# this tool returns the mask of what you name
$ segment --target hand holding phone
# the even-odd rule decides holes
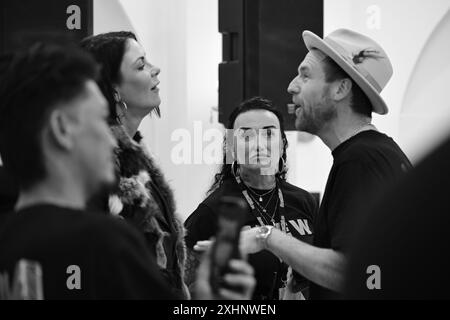
[[[241,229],[243,225],[244,219],[248,209],[244,200],[237,197],[222,197],[219,203],[218,228],[216,239],[212,244],[211,253],[210,285],[213,293],[217,295],[220,288],[224,288],[237,291],[242,290],[241,286],[231,285],[224,281],[225,274],[229,273],[233,273],[233,269],[229,265],[231,259],[241,260],[241,255],[239,249],[239,242]]]

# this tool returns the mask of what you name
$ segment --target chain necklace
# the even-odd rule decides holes
[[[261,202],[263,201],[263,197],[269,194],[275,190],[276,189],[276,185],[271,189],[268,191],[261,194],[257,193],[254,189],[250,187],[246,184],[244,183],[248,190],[257,197],[258,197],[259,202]]]
[[[262,204],[257,202],[255,198],[250,194],[249,195],[256,205],[265,213],[268,211],[266,210],[271,201],[273,197],[276,192],[273,192],[270,197],[266,203],[265,207],[264,205],[264,208]],[[262,202],[262,199],[259,201]]]
[[[275,218],[274,220],[278,207],[279,199],[277,198],[272,214],[268,214],[267,211],[268,210],[262,210],[262,206],[256,203],[254,203],[258,205],[255,207],[256,211],[255,209],[256,213],[261,217],[257,217],[258,220],[261,219],[263,220],[264,224],[270,225],[274,225],[275,227]]]
[[[268,218],[269,218],[272,225],[275,226],[276,223],[274,218],[278,208],[278,200],[280,199],[277,199],[275,205],[274,209],[271,215],[267,214],[266,214]],[[263,212],[262,215],[263,216],[264,216]]]
[[[276,180],[276,188],[278,196],[278,200],[273,213],[269,218],[274,219],[276,212],[279,212],[280,222],[278,227],[275,223],[274,226],[279,229],[284,233],[287,234],[289,233],[289,228],[285,218],[285,204],[283,194],[280,187],[280,185]],[[250,207],[252,212],[256,217],[260,225],[262,226],[266,225],[264,220],[262,215],[258,209],[257,204],[251,196],[250,196],[248,188],[244,184],[240,176],[238,175],[234,175],[236,182],[241,190],[242,194]]]
[[[263,205],[257,202],[253,195],[249,194],[249,196],[254,202],[256,211],[264,221],[265,223],[274,225],[275,227],[275,222],[274,218],[277,211],[279,200],[277,197],[276,202],[272,214],[268,214],[267,212],[267,208],[269,205],[275,193],[273,191],[265,206],[263,208]],[[265,195],[269,194],[266,191]],[[249,189],[247,185],[247,189]],[[276,189],[274,187],[274,189],[272,191]]]

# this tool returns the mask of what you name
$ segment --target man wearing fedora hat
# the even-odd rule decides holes
[[[303,31],[303,40],[309,52],[299,66],[297,75],[287,88],[296,106],[296,128],[318,136],[332,152],[334,161],[329,176],[319,212],[314,224],[315,235],[313,246],[287,236],[270,226],[251,229],[243,233],[245,250],[250,253],[266,249],[272,251],[294,269],[311,281],[310,292],[310,299],[330,299],[339,298],[343,283],[346,265],[346,255],[353,242],[351,234],[358,219],[362,217],[365,207],[369,206],[376,192],[384,189],[399,178],[411,165],[407,157],[391,138],[379,132],[372,123],[372,112],[387,114],[388,108],[380,93],[391,77],[393,72],[392,66],[384,50],[373,40],[363,35],[347,29],[338,29],[323,39],[308,31]]]

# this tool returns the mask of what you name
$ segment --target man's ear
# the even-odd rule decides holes
[[[333,87],[333,99],[337,101],[340,101],[344,99],[351,94],[352,86],[353,85],[351,80],[347,78],[345,78],[334,82]]]
[[[64,110],[60,109],[56,109],[51,112],[49,119],[48,131],[51,139],[60,147],[64,149],[71,149],[73,145],[73,140],[72,136],[73,128],[73,120],[71,120],[68,114]]]

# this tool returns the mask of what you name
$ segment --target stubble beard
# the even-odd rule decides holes
[[[307,132],[311,134],[317,135],[321,131],[324,126],[332,120],[337,117],[337,111],[335,106],[328,94],[328,90],[324,90],[324,92],[320,102],[311,107],[307,109],[303,106],[300,108],[303,108],[299,117],[296,118],[295,125],[297,130]]]

